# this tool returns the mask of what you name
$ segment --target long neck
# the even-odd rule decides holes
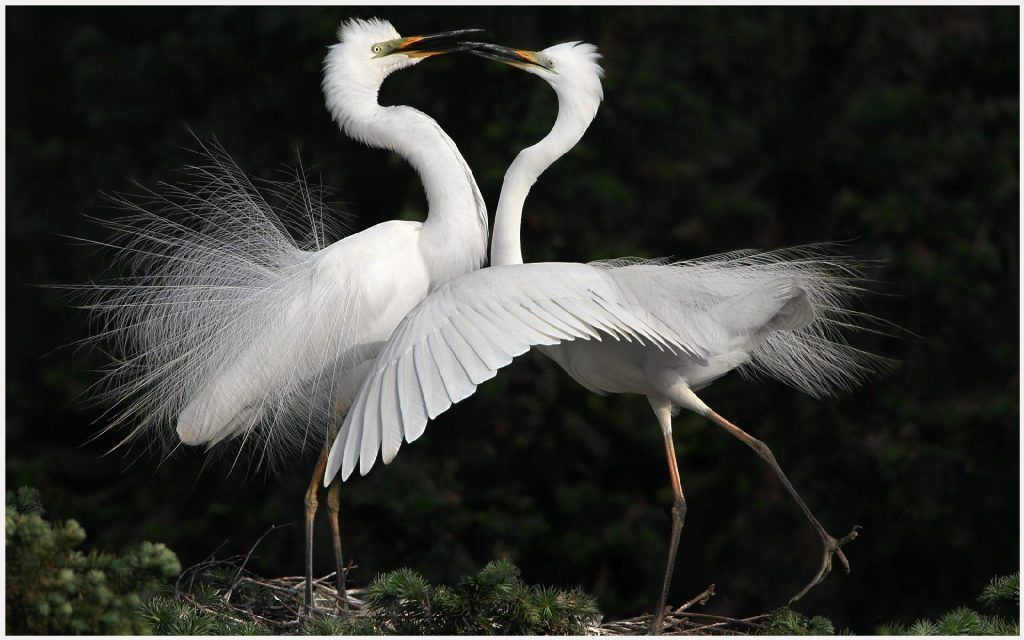
[[[521,151],[506,172],[497,207],[491,249],[491,264],[495,266],[523,264],[520,236],[523,207],[532,186],[543,172],[559,158],[575,146],[582,137],[596,113],[596,108],[577,104],[559,94],[559,112],[552,130],[538,143]]]
[[[354,91],[350,86],[339,109],[334,110],[336,118],[346,134],[370,146],[394,151],[407,160],[417,172],[422,182],[428,204],[427,218],[422,227],[420,242],[435,287],[448,279],[481,267],[486,257],[488,226],[486,206],[470,169],[453,141],[433,119],[417,110],[406,106],[380,106],[377,101],[377,90],[369,88],[362,92]]]

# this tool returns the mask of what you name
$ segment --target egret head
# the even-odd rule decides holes
[[[472,53],[516,67],[540,77],[549,83],[560,98],[571,98],[575,102],[592,105],[594,113],[604,96],[601,82],[604,72],[598,61],[601,57],[595,45],[578,41],[557,44],[539,51],[514,49],[486,43],[467,43]]]
[[[346,20],[339,27],[337,34],[339,42],[331,46],[324,62],[324,74],[322,86],[329,108],[336,119],[340,119],[345,111],[353,106],[347,103],[347,98],[376,99],[376,94],[386,77],[394,71],[415,65],[425,58],[467,48],[458,41],[468,35],[480,33],[480,28],[445,32],[421,36],[402,37],[388,21],[372,18]]]

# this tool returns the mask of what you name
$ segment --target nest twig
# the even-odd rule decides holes
[[[313,604],[307,611],[304,594],[305,576],[289,576],[271,579],[258,576],[246,568],[256,548],[266,535],[281,527],[272,525],[254,544],[248,553],[217,560],[212,555],[205,560],[184,570],[175,583],[175,596],[200,610],[237,623],[258,621],[276,633],[296,632],[308,618],[319,616],[361,616],[366,609],[365,588],[346,589],[348,603],[347,608],[342,608],[340,595],[332,584],[336,571],[313,580]],[[215,569],[232,573],[231,583],[211,589],[196,589],[197,583],[210,585],[203,577]]]
[[[233,556],[220,560],[211,557],[185,570],[175,584],[175,597],[205,612],[237,623],[258,622],[272,633],[287,634],[301,633],[310,617],[353,617],[367,615],[366,588],[347,589],[348,607],[343,609],[341,599],[333,584],[336,571],[313,580],[313,604],[307,612],[304,594],[305,578],[301,576],[289,576],[271,579],[261,577],[246,569],[256,547],[263,538],[277,527],[272,527],[256,541],[247,554]],[[704,605],[716,594],[713,583],[697,595],[676,608],[666,611],[662,631],[663,635],[752,635],[768,626],[770,613],[740,619],[698,612],[690,610]],[[589,630],[594,635],[616,636],[625,635],[645,635],[650,634],[654,616],[649,613],[631,618],[605,622]],[[212,585],[207,578],[213,571],[229,577]]]
[[[765,614],[744,618],[733,618],[689,611],[691,607],[705,605],[715,593],[715,585],[711,584],[699,594],[682,605],[665,613],[662,635],[752,635],[765,627],[770,614]],[[628,635],[650,635],[654,614],[645,614],[632,618],[606,622],[593,630],[594,634],[611,636]]]

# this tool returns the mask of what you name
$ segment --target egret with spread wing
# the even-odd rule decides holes
[[[115,424],[138,423],[127,439],[147,432],[165,440],[174,435],[165,425],[174,425],[181,444],[211,446],[231,438],[262,445],[262,455],[280,455],[285,449],[302,449],[310,440],[323,447],[306,495],[306,597],[312,600],[312,537],[318,490],[335,421],[343,416],[378,350],[404,316],[442,282],[480,267],[486,256],[488,214],[472,173],[453,142],[432,118],[408,106],[380,106],[377,92],[388,75],[431,56],[460,48],[458,40],[476,29],[402,38],[389,22],[374,19],[343,22],[326,57],[322,87],[329,112],[347,135],[368,145],[393,151],[405,158],[421,177],[429,206],[425,222],[387,221],[328,245],[314,229],[312,243],[297,243],[251,181],[222,153],[214,153],[211,165],[194,169],[195,182],[139,202],[127,202],[136,215],[109,224],[119,235],[113,243],[132,269],[128,281],[95,286],[99,299],[94,306],[120,360],[108,377],[108,395],[124,402]],[[327,491],[340,595],[345,595],[338,518],[338,483]],[[303,183],[285,194],[303,214],[316,218],[322,203]]]
[[[870,358],[837,340],[836,330],[852,323],[855,316],[845,308],[855,288],[851,263],[810,248],[764,253],[740,252],[675,263],[623,260],[587,264],[557,263],[522,264],[519,234],[523,204],[532,184],[546,168],[578,142],[598,111],[602,93],[595,46],[569,42],[534,53],[478,43],[474,52],[524,69],[545,79],[558,95],[559,109],[554,128],[540,143],[521,151],[506,173],[496,215],[490,268],[464,275],[438,288],[403,320],[375,362],[330,451],[324,483],[329,483],[338,471],[346,479],[359,463],[361,474],[370,471],[379,450],[385,464],[395,457],[403,439],[409,443],[421,436],[428,421],[474,392],[475,387],[532,346],[538,346],[583,386],[597,393],[637,393],[647,396],[662,430],[675,502],[669,555],[653,630],[659,633],[686,506],[672,441],[671,418],[681,407],[704,415],[753,448],[769,464],[822,538],[825,556],[817,576],[795,597],[799,597],[828,574],[833,553],[846,565],[840,546],[855,536],[854,532],[837,541],[818,523],[777,464],[768,447],[712,411],[694,393],[735,368],[764,373],[817,397],[850,386],[871,370]]]

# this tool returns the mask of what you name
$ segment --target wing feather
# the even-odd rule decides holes
[[[343,427],[336,438],[328,461],[328,468],[334,467],[339,461],[335,455],[335,450],[341,441],[345,441],[340,461],[343,466],[343,473],[346,477],[353,469],[359,455],[361,444],[363,429],[353,429],[347,430]],[[367,399],[366,394],[360,392],[345,418],[347,423],[348,416],[362,415]],[[371,373],[368,379],[375,375]]]
[[[553,315],[536,304],[534,300],[531,300],[529,306],[525,307],[527,311],[545,324],[549,328],[553,335],[561,340],[569,340],[576,337],[576,332],[570,327]]]
[[[399,404],[403,419],[403,428],[406,441],[412,443],[422,432],[417,433],[412,430],[412,425],[427,421],[427,412],[425,400],[416,373],[412,356],[397,360],[396,381],[396,387],[399,397]]]
[[[556,333],[545,323],[538,323],[535,315],[530,313],[519,301],[513,301],[506,304],[500,305],[500,309],[496,310],[499,314],[502,310],[506,313],[513,319],[517,320],[527,333],[532,336],[532,344],[550,345],[558,344],[561,340],[553,334]]]
[[[505,356],[497,351],[478,328],[474,327],[461,313],[455,312],[451,318],[453,325],[458,331],[489,370],[496,370],[504,366]]]
[[[381,447],[382,455],[382,460],[386,463],[390,462],[397,454],[403,439],[403,418],[400,410],[399,393],[397,379],[397,363],[390,363],[381,376],[380,414],[383,426],[383,435]]]
[[[603,321],[601,317],[601,310],[597,308],[596,313],[591,307],[595,304],[588,300],[576,300],[570,301],[566,299],[554,299],[552,302],[563,308],[566,312],[571,313],[588,325],[596,329],[595,339],[601,341],[601,333],[603,333],[617,338],[618,334],[610,324]]]
[[[492,377],[514,358],[537,345],[554,345],[564,341],[609,338],[651,343],[664,350],[698,354],[700,349],[646,311],[636,297],[623,290],[613,277],[614,269],[567,263],[543,263],[482,269],[443,284],[406,316],[378,357],[336,439],[334,449],[343,449],[343,455],[332,450],[325,477],[325,483],[339,471],[346,480],[359,460],[362,475],[373,466],[379,448],[385,463],[390,462],[402,444],[400,434],[410,443],[423,434],[427,422],[473,393],[479,384]]]
[[[499,364],[496,368],[504,367],[516,356],[520,355],[529,349],[529,345],[525,346],[521,343],[514,340],[512,336],[506,331],[504,324],[499,326],[489,321],[478,312],[474,306],[468,305],[462,308],[461,313],[487,340],[499,357]]]
[[[462,366],[471,382],[476,385],[492,377],[493,373],[477,355],[454,326],[449,321],[441,330],[444,341],[452,348],[458,362]]]
[[[428,336],[428,345],[448,397],[452,404],[457,403],[472,394],[475,385],[471,382],[462,366],[458,362],[456,356],[444,341],[440,333],[436,331]]]
[[[442,380],[426,339],[422,339],[414,349],[414,359],[415,369],[426,408],[428,418],[432,419],[447,409],[450,405],[450,401],[444,388]]]
[[[368,426],[363,431],[360,449],[360,470],[362,474],[367,473],[374,463],[380,446],[383,426],[380,418],[381,408],[380,397],[382,388],[380,384],[373,384],[368,391],[367,398],[361,413],[364,423]],[[375,377],[378,381],[383,375],[375,373]]]
[[[562,306],[556,304],[551,300],[539,297],[533,301],[537,308],[544,311],[550,316],[557,319],[574,337],[582,335],[591,338],[597,337],[597,333],[578,318]]]

